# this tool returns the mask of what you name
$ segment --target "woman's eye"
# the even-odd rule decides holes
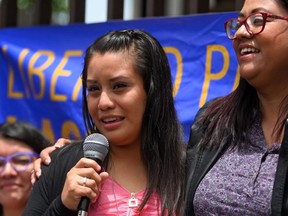
[[[261,18],[257,18],[259,19],[254,19],[254,20],[253,24],[256,25],[263,25],[264,20]]]
[[[255,16],[250,18],[251,20],[250,21],[253,26],[262,26],[264,22],[264,20],[262,16]]]
[[[92,92],[99,91],[100,88],[97,86],[87,86],[87,90],[88,92]]]
[[[123,83],[117,83],[114,85],[114,89],[118,89],[126,87],[127,85]]]

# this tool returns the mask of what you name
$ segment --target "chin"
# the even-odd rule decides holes
[[[248,66],[242,67],[240,65],[240,74],[241,78],[242,78],[248,81],[249,83],[249,80],[253,80],[256,76],[257,78],[258,70],[255,69],[255,67],[246,67]]]

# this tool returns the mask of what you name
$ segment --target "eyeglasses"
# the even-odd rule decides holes
[[[33,161],[33,157],[36,158],[40,157],[39,156],[37,153],[31,152],[19,152],[6,157],[1,157],[0,155],[0,174],[4,171],[5,165],[6,167],[7,162],[11,162],[10,163],[14,170],[18,172],[22,172],[25,171],[32,162]]]
[[[247,31],[251,36],[259,34],[264,30],[267,20],[267,18],[278,19],[284,20],[288,20],[288,17],[279,16],[262,12],[257,12],[252,14],[247,17],[242,21],[236,18],[234,18],[230,19],[225,22],[225,30],[228,37],[228,38],[232,40],[236,38],[236,33],[243,24],[244,24],[245,27]]]

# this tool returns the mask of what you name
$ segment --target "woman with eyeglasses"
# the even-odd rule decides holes
[[[34,126],[29,123],[22,122],[17,122],[0,124],[0,216],[21,216],[30,194],[32,187],[30,180],[31,172],[33,167],[32,163],[39,155],[42,150],[49,145],[49,140],[43,135]]]
[[[239,63],[241,79],[237,89],[225,97],[215,99],[207,103],[198,113],[192,126],[190,138],[188,145],[187,156],[186,215],[238,215],[245,216],[288,215],[288,180],[287,176],[288,158],[288,128],[287,124],[288,108],[288,0],[245,0],[238,17],[228,20],[225,24],[225,28],[228,38],[232,40],[233,46]]]

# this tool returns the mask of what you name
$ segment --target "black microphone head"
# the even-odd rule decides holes
[[[83,147],[84,157],[89,158],[95,160],[101,165],[101,164],[107,155],[109,148],[109,144],[107,138],[101,134],[97,133],[94,133],[86,137],[85,141],[84,139]]]

